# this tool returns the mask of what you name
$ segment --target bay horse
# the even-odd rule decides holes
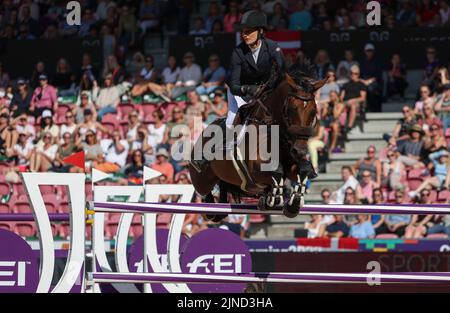
[[[271,78],[259,88],[255,96],[250,102],[249,108],[241,108],[238,112],[247,111],[246,119],[238,114],[234,124],[260,125],[279,126],[278,146],[279,166],[277,170],[271,171],[261,171],[261,165],[268,163],[258,153],[257,157],[252,159],[245,155],[241,158],[241,167],[237,166],[235,161],[227,159],[209,161],[208,166],[199,172],[190,164],[189,169],[192,182],[197,192],[206,198],[206,202],[214,202],[212,191],[217,184],[220,189],[220,202],[228,202],[227,194],[229,190],[235,195],[259,197],[258,210],[264,210],[283,204],[283,214],[288,217],[295,217],[304,203],[304,194],[306,190],[306,181],[317,176],[307,156],[308,148],[307,144],[309,139],[314,133],[319,124],[317,118],[317,108],[315,100],[315,92],[325,84],[328,79],[314,80],[310,74],[312,69],[310,65],[303,65],[303,67],[293,66],[285,72],[272,68]],[[203,132],[193,149],[203,148],[213,137],[204,135],[208,127]],[[287,178],[294,183],[294,187],[287,196],[288,200],[284,204],[284,194],[283,185]],[[258,137],[258,143],[243,142],[247,149],[251,145],[260,144],[259,140],[267,140],[267,147],[271,146],[271,136]],[[218,119],[207,127],[222,125],[224,119]],[[225,216],[208,216],[207,218],[219,221]],[[247,184],[243,185],[245,179]]]

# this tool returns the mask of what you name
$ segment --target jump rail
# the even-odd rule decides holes
[[[13,214],[7,213],[3,213],[1,214],[0,215],[0,221],[17,222],[35,222],[35,218],[33,214],[29,213],[19,213]],[[62,214],[48,214],[49,218],[50,221],[57,222],[66,222],[70,221],[70,215],[65,213],[60,213]]]
[[[97,283],[109,283],[113,282],[120,283],[346,283],[367,284],[368,281],[373,281],[378,279],[380,283],[443,283],[450,282],[450,273],[438,272],[391,273],[379,274],[357,273],[253,273],[226,275],[195,274],[173,273],[113,273],[93,272],[91,279]]]
[[[182,214],[189,213],[212,214],[253,214],[276,215],[283,215],[281,208],[273,210],[261,211],[256,209],[256,205],[248,204],[230,204],[208,203],[136,203],[111,202],[94,202],[90,204],[92,210],[99,212],[119,212],[142,213],[175,213]],[[312,214],[450,214],[450,204],[416,205],[332,205],[306,205],[300,210],[299,214],[307,215]]]

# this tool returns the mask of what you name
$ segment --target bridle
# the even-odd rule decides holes
[[[292,97],[303,101],[304,107],[305,109],[309,102],[315,99],[314,95],[305,96],[299,93],[295,93],[291,91],[289,91],[283,105],[282,115],[284,124],[285,124],[288,137],[289,141],[302,140],[307,140],[314,135],[315,130],[317,122],[317,118],[315,118],[311,126],[303,126],[293,125],[290,120],[289,109],[289,101]]]

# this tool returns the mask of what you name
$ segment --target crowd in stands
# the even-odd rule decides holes
[[[137,46],[147,32],[160,27],[166,17],[175,13],[181,33],[201,34],[215,32],[233,32],[243,12],[249,9],[261,9],[267,13],[271,30],[348,29],[366,27],[362,18],[365,7],[365,1],[233,1],[211,2],[207,17],[195,16],[195,1],[156,1],[81,1],[83,14],[81,27],[68,27],[64,19],[65,1],[50,5],[46,2],[4,0],[0,5],[1,38],[27,40],[38,38],[53,39],[66,36],[84,36],[103,37],[104,68],[95,68],[89,54],[83,54],[80,68],[74,68],[62,57],[53,64],[37,63],[27,77],[16,77],[8,74],[0,63],[0,179],[13,185],[19,182],[18,172],[80,172],[79,168],[66,164],[61,160],[78,151],[84,151],[86,158],[85,171],[90,174],[92,167],[114,175],[117,183],[124,185],[142,185],[142,165],[148,165],[164,174],[154,183],[189,183],[186,161],[172,159],[171,150],[180,139],[195,142],[203,128],[217,118],[225,116],[228,110],[224,83],[228,74],[217,54],[210,54],[206,68],[199,66],[192,52],[186,51],[181,61],[169,55],[166,68],[156,69],[153,55],[147,55],[138,50],[129,59],[125,57],[129,49]],[[364,45],[364,59],[356,60],[352,50],[347,50],[338,64],[331,63],[328,50],[321,50],[313,57],[318,78],[329,77],[329,81],[317,94],[320,127],[309,143],[310,158],[314,167],[321,172],[319,161],[321,154],[344,152],[347,133],[355,126],[365,111],[380,111],[384,87],[388,98],[396,97],[405,103],[401,118],[392,132],[385,135],[386,147],[379,151],[373,146],[367,147],[367,155],[352,166],[342,168],[342,185],[338,190],[322,190],[323,202],[343,204],[371,203],[427,203],[447,201],[450,181],[448,143],[450,135],[450,93],[449,64],[440,59],[435,48],[430,46],[425,52],[426,65],[423,71],[423,81],[416,100],[404,99],[407,86],[406,69],[399,54],[393,54],[386,81],[382,80],[382,70],[372,43]],[[450,233],[441,216],[359,216],[315,216],[306,226],[310,237],[342,237],[369,238],[384,234],[417,238],[436,233]],[[434,26],[448,25],[450,13],[448,1],[406,1],[383,1],[383,18],[391,27]],[[205,226],[200,216],[190,216],[185,227],[192,233]],[[171,130],[177,125],[186,125],[190,132],[175,135]],[[246,218],[230,216],[231,224],[249,225]],[[302,62],[306,56],[300,49],[294,62]],[[192,15],[192,25],[186,24]]]

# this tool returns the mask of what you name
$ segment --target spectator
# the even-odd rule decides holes
[[[323,49],[320,49],[317,53],[314,62],[316,66],[317,76],[318,79],[323,79],[325,78],[327,73],[330,71],[334,70],[334,67],[331,62],[327,51]]]
[[[133,141],[137,140],[138,133],[137,135],[138,128],[142,125],[141,124],[139,120],[139,114],[137,110],[134,109],[128,113],[128,122],[127,129],[126,138],[130,146],[131,146]]]
[[[356,193],[357,197],[362,203],[367,204],[371,203],[373,201],[372,196],[373,194],[373,190],[377,188],[377,186],[375,182],[372,178],[371,172],[365,169],[362,173],[362,179],[356,189]]]
[[[323,125],[319,125],[316,129],[316,131],[312,137],[308,140],[308,149],[312,166],[313,166],[315,171],[319,173],[318,155],[318,151],[324,147],[325,145],[323,141],[324,139],[324,135],[325,129]]]
[[[376,158],[376,150],[375,146],[371,145],[367,148],[367,156],[362,159],[357,161],[353,167],[353,171],[357,173],[356,178],[359,182],[362,182],[362,175],[364,171],[368,171],[370,174],[377,187],[381,186],[381,180],[382,168],[380,160]]]
[[[82,65],[80,71],[81,75],[86,74],[91,83],[97,81],[98,77],[98,70],[92,63],[92,59],[90,54],[88,53],[84,53],[82,57]]]
[[[215,20],[212,26],[211,34],[220,34],[224,33],[224,29],[223,22],[220,20]]]
[[[416,22],[416,12],[413,6],[412,1],[413,0],[406,0],[401,3],[401,8],[398,12],[396,16],[396,19],[400,27],[408,27],[415,26]]]
[[[331,139],[329,145],[328,150],[333,153],[341,152],[342,150],[340,148],[336,148],[340,132],[340,118],[344,112],[345,106],[340,100],[337,92],[332,90],[329,94],[329,101],[323,103],[321,114],[321,120],[325,128],[331,128]]]
[[[60,134],[64,134],[63,135],[67,133],[74,137],[77,126],[75,122],[75,117],[72,111],[71,112],[70,110],[65,113],[65,120],[63,124],[61,125],[60,130]]]
[[[144,125],[140,125],[137,130],[137,134],[136,138],[131,144],[131,152],[129,153],[132,153],[136,150],[140,150],[144,153],[145,164],[150,164],[154,162],[156,157],[155,156],[153,147],[149,144],[148,133],[147,127]]]
[[[358,66],[354,65],[351,68],[351,80],[343,86],[340,97],[341,99],[349,109],[348,126],[349,129],[353,128],[356,117],[356,112],[358,107],[362,107],[366,101],[367,93],[367,89],[365,84],[361,81],[360,76],[360,70]]]
[[[92,9],[88,8],[85,8],[82,13],[81,22],[81,24],[79,30],[79,34],[82,38],[88,36],[91,28],[97,21],[97,19]]]
[[[310,13],[306,8],[305,5],[305,1],[301,0],[297,1],[297,9],[294,13],[290,15],[289,28],[291,30],[297,30],[308,31],[312,24],[312,17]]]
[[[15,129],[17,133],[23,133],[27,134],[27,140],[31,143],[35,140],[36,134],[35,128],[28,121],[28,114],[25,112],[23,112],[14,120],[12,124],[15,125]],[[1,115],[5,118],[6,116],[9,120],[9,116],[4,113]],[[10,140],[5,141],[8,143]]]
[[[437,52],[435,48],[431,46],[426,49],[426,63],[423,76],[423,84],[426,85],[433,87],[434,82],[436,77],[438,73],[438,69],[440,65],[440,62],[437,56]]]
[[[94,105],[90,99],[90,93],[85,91],[81,93],[79,105],[76,106],[74,112],[75,110],[75,116],[77,125],[78,124],[83,123],[85,119],[84,112],[85,114],[85,110],[89,109],[92,115],[94,122],[97,118],[97,113],[96,109]]]
[[[426,103],[423,110],[418,122],[421,126],[427,136],[431,135],[430,134],[430,129],[432,125],[437,125],[441,129],[442,123],[440,120],[436,115],[433,108],[432,104],[428,103]]]
[[[213,54],[209,56],[208,62],[209,66],[204,70],[201,85],[196,88],[196,92],[200,95],[205,95],[203,94],[209,95],[220,86],[223,84],[225,78],[226,72],[224,68],[220,64],[220,60],[218,54]]]
[[[163,148],[161,148],[157,151],[156,156],[156,161],[151,166],[151,168],[161,173],[167,177],[167,182],[171,184],[174,176],[174,169],[172,165],[168,160],[169,158],[169,154],[167,150]]]
[[[40,127],[40,132],[38,135],[38,141],[39,139],[38,145],[42,143],[43,143],[42,139],[45,134],[49,133],[52,135],[52,139],[51,143],[57,143],[57,142],[59,138],[59,128],[58,126],[54,124],[52,112],[49,110],[44,110],[42,113]]]
[[[420,100],[415,103],[414,111],[416,115],[420,116],[420,114],[422,114],[425,104],[430,103],[434,103],[434,99],[431,92],[430,87],[427,85],[422,85],[420,88]]]
[[[132,59],[131,61],[127,63],[126,68],[128,74],[135,79],[139,77],[141,71],[145,64],[145,59],[144,55],[140,52],[138,51],[133,54]]]
[[[58,106],[57,97],[57,92],[56,88],[49,84],[48,83],[48,78],[44,73],[39,76],[40,87],[35,88],[31,101],[30,110],[34,115],[36,117],[40,116],[44,110],[48,110],[49,109],[54,111],[52,112],[56,112]]]
[[[349,237],[360,239],[373,238],[375,237],[375,231],[373,226],[369,220],[368,221],[368,216],[363,214],[359,214],[358,216],[357,214],[357,223],[353,224],[350,228]]]
[[[161,110],[157,110],[152,113],[152,115],[154,122],[148,126],[148,142],[156,151],[158,147],[158,146],[163,143],[164,136],[166,129],[166,125],[164,122],[164,112]]]
[[[401,147],[410,137],[410,131],[413,126],[417,124],[417,120],[413,111],[409,106],[405,105],[402,109],[403,118],[399,119],[394,129],[392,136],[389,140],[393,141],[397,146],[399,150]]]
[[[191,35],[203,35],[208,34],[208,32],[205,28],[204,23],[204,21],[202,17],[196,17],[194,20],[194,28],[188,33]]]
[[[22,131],[18,135],[18,140],[12,149],[8,157],[11,157],[15,159],[15,165],[19,167],[25,167],[29,166],[30,161],[32,153],[34,148],[31,142],[28,141],[28,134]],[[0,116],[0,120],[3,118]],[[22,172],[23,170],[25,168],[22,168]]]
[[[375,55],[375,48],[373,44],[367,43],[364,48],[365,57],[360,63],[361,75],[362,81],[367,87],[367,99],[368,107],[371,111],[376,112],[381,112],[381,102],[380,98],[382,91],[383,82],[382,77],[382,67]]]
[[[117,41],[116,43],[116,38],[113,33],[112,30],[108,24],[102,24],[100,33],[103,45],[103,55],[106,56],[114,55],[116,51],[116,47]],[[106,70],[106,65],[105,68]]]
[[[324,103],[328,103],[330,100],[330,93],[333,92],[339,94],[340,90],[339,86],[336,82],[336,74],[334,70],[333,69],[329,69],[325,76],[329,78],[328,79],[326,83],[320,90],[318,94],[319,96],[319,105],[323,105]]]
[[[196,116],[200,116],[204,119],[206,112],[206,106],[205,102],[201,101],[200,97],[199,96],[195,90],[192,90],[187,93],[188,101],[188,105],[186,109],[186,115],[188,119],[192,119]]]
[[[158,77],[158,73],[154,65],[154,57],[150,55],[145,58],[145,63],[135,80],[136,82],[132,89],[131,94],[134,96],[138,96],[142,95],[149,90],[160,96],[162,95],[165,90],[163,88],[159,89],[159,85],[155,83]]]
[[[19,34],[16,39],[19,40],[33,40],[37,38],[30,32],[30,29],[28,25],[23,23],[19,25]]]
[[[221,14],[221,10],[219,5],[218,2],[214,1],[209,3],[208,15],[206,16],[205,23],[205,30],[209,33],[211,33],[213,29],[213,26],[216,21],[222,21],[223,19],[222,15]]]
[[[354,176],[352,174],[352,169],[348,166],[343,166],[341,170],[341,174],[343,182],[344,182],[342,186],[332,193],[331,202],[329,203],[338,204],[342,204],[344,203],[345,193],[347,188],[350,187],[354,190],[355,190],[358,184],[358,182]]]
[[[4,63],[0,62],[0,88],[5,88],[9,85],[10,79],[9,75],[4,69],[3,64]]]
[[[123,69],[118,63],[116,57],[113,55],[109,55],[106,59],[106,60],[104,68],[103,75],[104,76],[106,81],[106,76],[111,75],[112,82],[115,86],[123,82],[125,77],[125,73]]]
[[[137,21],[135,16],[128,5],[124,4],[120,10],[119,27],[119,32],[120,36],[125,43],[126,47],[134,45],[135,41],[135,35],[137,31]]]
[[[433,215],[423,215],[425,214],[418,215],[416,214],[412,216],[410,224],[406,228],[404,237],[407,238],[415,238],[413,239],[423,238],[427,232],[427,228],[433,224],[431,222],[433,218]],[[430,194],[430,190],[425,189],[419,194],[421,195],[420,200],[420,204],[427,205],[431,204]]]
[[[46,75],[45,72],[45,65],[42,61],[38,61],[40,62],[37,62],[35,67],[31,75],[30,82],[30,86],[34,89],[40,86],[40,81],[39,77],[42,75]]]
[[[410,128],[410,139],[406,140],[402,146],[398,149],[398,153],[401,154],[398,158],[399,162],[406,166],[411,166],[415,168],[423,168],[424,164],[421,161],[421,157],[423,150],[423,144],[424,146],[423,138],[424,132],[420,125],[416,124]]]
[[[17,81],[17,85],[18,89],[16,93],[14,95],[11,101],[11,111],[14,112],[13,115],[15,117],[19,116],[22,112],[29,114],[30,105],[32,97],[32,92],[30,91],[28,86],[23,78],[19,78]]]
[[[385,221],[385,215],[376,214],[372,214],[371,216],[370,214],[370,220],[377,235],[379,234],[381,229],[380,227],[384,225]],[[375,188],[374,190],[373,188],[372,199],[372,205],[383,204],[384,202],[384,197],[382,192],[380,188]]]
[[[57,150],[55,159],[52,163],[52,165],[48,171],[55,172],[78,172],[78,170],[71,165],[64,164],[63,160],[67,157],[71,155],[76,152],[76,146],[73,142],[71,134],[68,132],[64,132],[66,133],[62,133],[62,141],[59,146]]]
[[[11,148],[16,144],[13,140],[13,130],[9,124],[10,117],[9,117],[8,113],[1,113],[0,116],[0,155],[1,155],[5,156],[9,150]],[[23,133],[27,134],[22,127],[19,130],[18,128],[16,133],[20,134]],[[33,130],[34,132],[34,127]]]
[[[388,158],[387,162],[383,162],[383,185],[387,186],[392,189],[393,189],[401,183],[401,181],[404,181],[406,177],[406,172],[404,164],[398,161],[398,154],[393,150],[388,150],[387,156]]]
[[[85,137],[90,129],[92,131],[95,133],[99,130],[105,134],[110,134],[110,133],[107,128],[106,128],[100,123],[95,120],[93,113],[88,107],[87,109],[85,109],[83,113],[84,119],[82,123],[78,125],[75,131],[76,136],[82,140],[85,140]]]
[[[107,18],[107,12],[109,8],[117,6],[116,5],[113,1],[109,0],[100,0],[97,7],[96,12],[97,19],[104,20]]]
[[[183,110],[179,107],[175,107],[172,112],[172,116],[171,120],[166,123],[166,131],[164,135],[164,140],[163,138],[164,146],[167,150],[168,149],[174,144],[176,140],[178,140],[180,136],[179,135],[174,129],[177,125],[183,126],[187,126],[186,123]]]
[[[56,154],[58,147],[57,145],[52,143],[52,139],[53,137],[51,133],[48,132],[43,135],[42,141],[43,139],[43,144],[36,147],[33,151],[31,156],[30,167],[30,172],[46,172],[51,167],[54,160],[55,160]]]
[[[406,227],[407,227],[411,220],[411,215],[388,215],[385,217],[385,221],[384,225],[379,227],[381,233],[388,233],[395,234],[400,237],[404,235]],[[400,190],[395,190],[395,204],[401,205],[400,204],[405,204],[404,191]]]
[[[326,237],[337,238],[347,237],[349,233],[349,228],[345,222],[344,223],[344,219],[343,215],[334,215],[334,222],[327,226],[324,234]]]
[[[427,236],[431,234],[438,234],[442,233],[447,235],[450,236],[450,227],[445,225],[445,216],[443,215],[433,215],[432,219],[430,222],[431,224],[427,230]]]
[[[450,6],[448,2],[448,0],[440,0],[439,3],[439,12],[441,23],[444,26],[448,26],[450,21]]]
[[[329,189],[326,188],[321,191],[321,199],[322,199],[321,203],[324,204],[328,204],[326,205],[330,204],[330,201],[331,193]]]
[[[53,78],[53,84],[58,90],[58,96],[76,95],[75,86],[75,76],[72,72],[68,63],[65,58],[59,58],[57,65],[56,72]]]
[[[235,32],[235,24],[239,22],[242,16],[242,15],[239,11],[239,2],[235,0],[233,0],[229,2],[228,9],[228,13],[225,14],[223,22],[224,22],[224,31],[228,33],[229,33]]]
[[[322,238],[325,231],[326,225],[327,224],[323,223],[322,215],[312,215],[310,221],[305,223],[305,228],[307,231],[307,238]]]
[[[125,166],[129,148],[127,141],[121,138],[120,130],[113,130],[111,135],[111,139],[104,139],[101,144],[104,148],[105,153],[104,162],[97,162],[92,165],[97,169],[106,173],[117,173],[121,168]]]
[[[439,188],[444,188],[448,189],[450,186],[450,174],[449,153],[447,150],[441,150],[428,155],[433,164],[434,172],[434,176],[429,177],[425,179],[423,183],[414,191],[409,191],[409,195],[412,199],[423,190],[430,187]]]
[[[317,14],[315,14],[314,19],[314,29],[319,30],[321,30],[322,27],[324,22],[329,19],[328,13],[326,7],[324,3],[319,3],[317,7]]]
[[[276,2],[273,6],[273,13],[271,16],[269,20],[269,30],[275,30],[279,28],[281,19],[282,20],[287,21],[288,19],[287,14],[286,16],[285,10],[283,6],[280,2]]]
[[[206,109],[205,113],[206,119],[204,123],[209,124],[216,120],[217,118],[224,117],[227,115],[228,109],[228,104],[225,100],[223,91],[216,89],[214,93],[214,96],[212,101],[208,100],[206,103]]]
[[[125,167],[123,172],[125,176],[125,180],[126,184],[131,185],[142,185],[143,183],[143,169],[145,162],[145,158],[142,150],[133,150],[131,157],[131,163],[129,164]]]
[[[443,93],[439,96],[435,106],[435,110],[440,113],[441,120],[443,121],[443,127],[444,131],[448,129],[450,126],[450,84],[445,84]]]
[[[396,53],[392,55],[391,64],[390,68],[388,72],[387,95],[389,98],[397,94],[399,94],[402,100],[404,97],[405,90],[409,84],[406,80],[406,66],[402,61],[399,54]]]
[[[429,155],[431,153],[447,148],[447,142],[445,137],[442,132],[440,124],[435,123],[430,126],[429,130],[428,135],[424,137],[424,153],[425,155]]]
[[[434,1],[428,0],[421,0],[417,2],[417,24],[420,26],[428,26],[433,22],[436,15],[438,15],[438,8],[435,4]]]
[[[175,99],[182,95],[190,90],[194,90],[201,81],[201,69],[199,65],[195,64],[194,55],[190,52],[186,52],[183,58],[185,66],[181,70],[179,75],[177,81],[171,91],[170,94],[171,99]]]
[[[110,74],[106,74],[104,82],[104,86],[97,92],[98,88],[93,89],[95,94],[94,99],[96,106],[98,110],[98,118],[101,120],[105,114],[110,113],[117,113],[117,107],[120,101],[120,95],[118,90],[113,84],[113,76]]]

